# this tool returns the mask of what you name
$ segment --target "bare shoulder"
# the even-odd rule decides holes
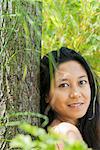
[[[75,132],[79,131],[77,127],[74,125],[70,123],[62,122],[63,123],[59,123],[59,124],[52,127],[55,131],[58,131],[59,129],[59,132],[65,132],[66,130],[66,132],[70,130],[75,131]]]
[[[70,141],[83,140],[80,132],[76,126],[70,123],[62,122],[63,123],[59,123],[58,125],[52,127],[52,128],[54,131],[55,132],[59,134],[62,134],[66,136],[67,137],[69,137],[67,138],[72,140]]]

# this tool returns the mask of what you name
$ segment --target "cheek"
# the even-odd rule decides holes
[[[62,96],[60,93],[56,92],[51,96],[50,104],[52,108],[60,106],[60,105],[62,102],[63,97]]]
[[[89,85],[85,91],[86,98],[89,103],[91,99],[91,90]]]
[[[58,95],[54,93],[51,97],[50,103],[51,105],[55,105],[59,103],[59,95]]]
[[[55,92],[53,96],[52,97],[51,101],[50,102],[51,107],[54,108],[58,108],[59,107],[60,108],[64,106],[64,104],[65,106],[67,102],[67,98],[68,96],[63,92],[58,91],[60,92]]]

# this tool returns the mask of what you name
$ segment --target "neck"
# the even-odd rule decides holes
[[[67,122],[72,124],[76,126],[78,124],[78,120],[75,120],[67,118],[67,119],[57,116],[56,119],[57,120],[60,122]]]

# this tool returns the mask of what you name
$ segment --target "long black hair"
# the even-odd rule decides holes
[[[52,51],[42,58],[40,62],[40,113],[45,114],[45,112],[48,106],[47,106],[48,104],[46,102],[46,97],[49,93],[50,87],[50,83],[55,71],[57,66],[61,63],[71,60],[75,60],[77,61],[83,66],[87,73],[91,90],[91,99],[89,107],[86,114],[81,118],[79,120],[79,124],[78,122],[77,126],[81,133],[85,142],[87,143],[88,147],[90,147],[96,150],[99,150],[100,148],[100,129],[99,125],[100,121],[100,114],[99,95],[99,87],[96,79],[91,69],[91,68],[84,58],[81,55],[81,54],[73,50],[69,49],[65,47],[62,47],[60,50],[56,51]],[[46,115],[47,115],[49,119],[49,123],[48,125],[53,121],[55,117],[55,113],[54,113],[51,108]]]

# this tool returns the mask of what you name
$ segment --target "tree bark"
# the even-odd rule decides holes
[[[19,131],[17,127],[11,126],[12,127],[5,126],[8,123],[12,121],[17,121],[22,120],[27,121],[33,124],[38,125],[39,123],[39,119],[34,117],[35,116],[18,116],[14,115],[15,112],[35,112],[35,113],[39,112],[39,62],[40,58],[41,40],[41,16],[42,6],[41,2],[37,2],[35,1],[31,3],[20,0],[13,1],[5,0],[1,0],[0,5],[0,29],[1,39],[0,44],[1,48],[0,55],[0,114],[1,118],[0,120],[0,124],[5,124],[5,125],[0,127],[0,149],[3,150],[8,150],[9,148],[9,143],[5,139],[9,140],[13,138]],[[9,114],[13,114],[12,117],[9,117]]]

